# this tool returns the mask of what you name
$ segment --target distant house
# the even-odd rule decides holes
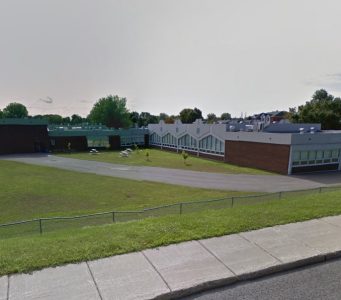
[[[251,118],[251,119],[256,120],[263,121],[267,120],[272,123],[273,122],[279,122],[287,119],[288,113],[287,111],[273,111],[271,112],[265,112],[258,114],[253,115]]]

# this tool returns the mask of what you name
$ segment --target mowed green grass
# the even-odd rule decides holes
[[[189,240],[213,237],[282,224],[341,214],[341,191],[335,191],[316,194],[294,196],[276,201],[232,208],[204,211],[176,216],[175,215],[157,218],[151,218],[139,221],[102,226],[92,227],[67,231],[59,231],[27,237],[4,239],[0,244],[0,275],[21,272],[27,272],[37,269],[93,259],[176,243]]]
[[[169,168],[182,169],[196,171],[221,173],[234,174],[260,174],[264,175],[266,174],[270,175],[271,173],[261,170],[241,167],[234,165],[208,159],[201,158],[193,156],[189,156],[185,165],[181,153],[172,152],[155,149],[144,149],[137,151],[133,151],[129,157],[120,157],[120,151],[103,151],[97,155],[92,155],[87,152],[82,152],[66,154],[57,154],[66,157],[87,160],[91,160],[110,163],[131,165],[138,166],[145,166]],[[147,160],[146,154],[147,150],[149,154],[149,160]]]
[[[137,181],[62,170],[59,169],[6,161],[0,161],[0,224],[10,222],[34,218],[57,216],[67,216],[115,210],[135,210],[185,201],[190,201],[225,197],[235,195],[241,195],[249,193],[212,190],[141,181]]]

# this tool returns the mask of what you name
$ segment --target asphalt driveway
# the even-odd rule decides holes
[[[271,175],[224,174],[212,173],[151,167],[122,165],[92,161],[74,159],[61,157],[52,155],[32,154],[26,154],[24,155],[16,155],[0,156],[0,159],[52,167],[80,172],[91,173],[101,175],[117,177],[143,181],[151,181],[202,188],[241,191],[266,192],[272,192],[294,190],[307,189],[320,187],[341,183],[341,176],[335,173],[327,176],[335,178],[334,180],[330,179],[328,180],[326,176],[320,181],[318,176],[293,176]]]

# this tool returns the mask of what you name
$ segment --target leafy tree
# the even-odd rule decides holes
[[[135,111],[131,112],[130,113],[130,119],[133,124],[138,124],[139,118],[139,113]]]
[[[71,117],[71,124],[75,125],[76,124],[81,124],[83,122],[83,118],[80,116],[76,114],[73,114]]]
[[[11,103],[6,106],[3,111],[3,117],[6,118],[23,118],[28,117],[28,112],[25,106],[22,104],[14,102],[15,103]]]
[[[177,117],[173,115],[169,116],[163,121],[167,124],[174,124],[175,120]]]
[[[192,109],[188,108],[184,108],[180,113],[180,119],[182,123],[192,123],[197,119],[202,119],[202,111],[197,108]]]
[[[312,123],[321,123],[321,127],[325,130],[332,129],[341,129],[341,99],[338,97],[336,98],[325,90],[321,89],[315,92],[310,101],[308,101],[303,105],[299,106],[297,111],[294,107],[289,109],[290,118],[293,122]]]
[[[3,113],[1,109],[0,112],[0,119],[3,118]]]
[[[159,120],[163,120],[166,124],[174,124],[176,118],[177,117],[173,115],[169,116],[168,114],[164,113],[160,113],[159,118]]]
[[[212,124],[216,122],[218,119],[214,113],[211,113],[207,115],[207,120],[208,124]]]
[[[91,122],[104,124],[109,127],[118,128],[128,128],[131,124],[129,111],[126,107],[126,98],[121,98],[118,96],[109,95],[109,96],[100,99],[96,102],[91,111],[88,117]]]
[[[186,164],[187,166],[188,153],[183,150],[181,154],[183,158],[185,166]]]
[[[159,120],[158,116],[152,115],[150,113],[146,112],[141,112],[139,116],[138,125],[140,127],[145,127],[149,125],[147,124],[156,124],[160,121]]]
[[[150,158],[150,154],[148,150],[147,150],[145,154],[147,162],[148,161],[150,161],[149,156]]]
[[[65,124],[70,124],[71,122],[71,118],[69,117],[63,117],[62,119],[62,123]]]
[[[165,121],[168,117],[169,119],[169,115],[165,113],[160,113],[159,116],[159,120],[164,120]]]
[[[49,124],[51,124],[58,125],[63,124],[63,117],[57,114],[46,114],[48,115],[43,115],[43,118],[47,120]]]
[[[230,120],[231,118],[231,114],[229,113],[222,113],[220,117],[221,120]]]

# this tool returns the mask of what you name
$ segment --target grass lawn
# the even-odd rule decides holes
[[[238,174],[261,174],[263,175],[270,174],[272,173],[256,169],[240,167],[235,165],[229,164],[222,162],[206,159],[193,156],[189,156],[186,165],[180,153],[171,152],[154,149],[145,150],[135,151],[128,157],[120,157],[119,152],[121,151],[104,151],[97,155],[91,155],[87,152],[83,152],[67,154],[57,154],[65,157],[96,161],[139,166],[144,166],[159,167],[181,169],[196,171],[221,173]],[[149,151],[149,161],[146,157],[146,151]]]
[[[18,272],[27,272],[44,267],[88,260],[150,248],[188,240],[205,238],[224,235],[276,225],[333,215],[341,214],[341,191],[334,191],[292,197],[270,202],[224,209],[205,211],[177,216],[169,216],[138,221],[66,231],[60,231],[27,237],[6,239],[0,242],[0,275]]]
[[[137,210],[145,208],[184,201],[202,200],[236,195],[251,194],[244,192],[230,192],[195,188],[150,182],[138,181],[81,173],[8,161],[0,161],[0,224],[34,218],[56,216],[66,216],[116,210]]]

